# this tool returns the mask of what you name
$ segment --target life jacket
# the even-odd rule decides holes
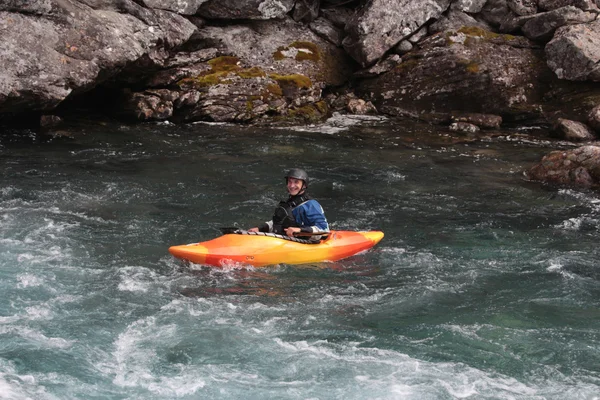
[[[293,209],[312,198],[307,194],[292,196],[287,201],[280,201],[276,208],[272,219],[273,223],[273,232],[280,234],[285,234],[285,229],[291,227],[300,227],[293,214]]]

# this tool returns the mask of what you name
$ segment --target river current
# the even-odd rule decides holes
[[[600,399],[600,197],[597,193],[549,187],[524,180],[522,173],[557,145],[515,131],[502,132],[485,139],[452,141],[446,131],[409,123],[375,121],[348,127],[338,120],[337,129],[272,129],[210,124],[151,124],[132,126],[113,123],[76,123],[54,138],[27,131],[5,131],[0,137],[0,399],[591,399]],[[262,269],[242,268],[213,269],[176,260],[167,252],[168,246],[212,239],[224,225],[248,228],[270,218],[274,206],[285,196],[284,173],[291,167],[305,168],[311,177],[310,193],[322,203],[332,229],[357,230],[382,229],[386,236],[373,250],[338,262],[299,266],[279,265]]]

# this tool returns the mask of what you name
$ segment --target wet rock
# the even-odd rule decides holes
[[[294,6],[296,0],[209,0],[202,4],[198,11],[200,16],[210,19],[228,19],[235,20],[254,19],[263,20],[284,18],[290,12]]]
[[[470,113],[451,113],[451,120],[454,122],[463,122],[473,124],[479,127],[489,129],[496,129],[500,127],[502,122],[502,117],[497,115],[490,114]]]
[[[350,55],[364,67],[372,64],[403,39],[418,31],[429,19],[438,19],[450,4],[450,0],[405,0],[401,1],[391,0],[374,0],[367,3],[365,7],[350,20],[346,26],[347,35],[343,42],[343,46]]]
[[[123,113],[126,115],[133,115],[136,119],[141,121],[164,120],[170,118],[173,114],[173,101],[179,96],[169,91],[164,89],[162,90],[152,90],[136,93],[126,93],[123,104]]]
[[[498,27],[506,21],[512,19],[516,17],[516,15],[509,7],[506,0],[488,0],[483,7],[480,12],[475,15],[476,20],[481,20],[494,27]]]
[[[561,118],[559,118],[555,125],[555,131],[559,134],[561,138],[571,141],[590,141],[595,139],[595,135],[591,131],[586,125],[580,122]]]
[[[584,24],[565,26],[560,28],[556,31],[553,39],[546,45],[545,50],[548,65],[554,72],[558,78],[569,80],[581,80],[600,81],[600,68],[598,68],[600,61],[600,19]]]
[[[350,99],[346,107],[347,111],[352,114],[359,115],[373,114],[377,112],[375,106],[370,102],[366,101],[362,99]]]
[[[466,133],[476,133],[480,131],[480,128],[476,125],[466,122],[453,122],[448,128],[452,131]]]
[[[40,118],[40,127],[44,129],[46,129],[53,128],[59,126],[62,122],[63,121],[61,117],[54,115],[42,115]]]
[[[532,40],[543,41],[549,41],[554,34],[555,30],[562,26],[585,23],[593,21],[597,15],[596,13],[586,12],[572,6],[568,6],[547,12],[538,14],[526,22],[522,27],[522,31],[525,36]]]
[[[596,132],[600,133],[600,105],[598,105],[591,110],[588,115],[588,122],[589,126],[593,128]]]
[[[598,186],[600,182],[600,146],[592,145],[580,147],[576,149],[563,151],[554,151],[543,157],[542,161],[524,173],[529,179],[539,181],[566,186],[572,186],[589,188]]]

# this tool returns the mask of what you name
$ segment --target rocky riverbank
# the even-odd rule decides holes
[[[447,125],[451,131],[466,132],[497,128],[507,123],[548,125],[548,132],[562,139],[581,142],[593,148],[600,126],[600,0],[188,0],[41,0],[34,2],[6,0],[0,4],[0,122],[35,121],[44,127],[58,123],[66,114],[82,105],[126,119],[138,121],[166,120],[188,122],[201,120],[244,123],[314,123],[338,112],[406,117]],[[578,153],[559,152],[542,168],[538,165],[528,172],[532,179],[594,187],[600,183],[600,157],[586,147]]]

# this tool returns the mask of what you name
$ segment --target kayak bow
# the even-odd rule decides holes
[[[241,234],[227,234],[208,241],[185,245],[171,246],[168,251],[175,257],[195,263],[221,267],[229,265],[244,264],[260,267],[282,263],[289,264],[299,264],[339,260],[369,249],[376,245],[385,235],[380,231],[331,231],[327,239],[314,244],[309,244],[305,241],[273,234],[245,232]]]

